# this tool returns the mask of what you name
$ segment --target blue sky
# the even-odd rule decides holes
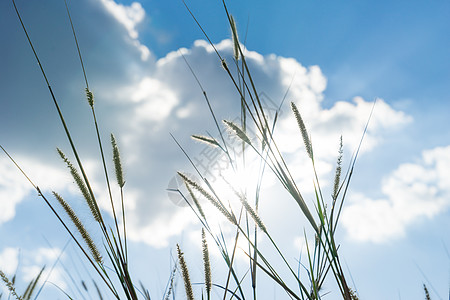
[[[229,2],[229,9],[236,19],[240,37],[248,49],[248,58],[260,91],[278,104],[292,81],[287,99],[298,104],[310,132],[318,161],[318,171],[326,189],[330,187],[340,134],[345,144],[344,165],[348,164],[362,132],[374,100],[378,100],[343,212],[339,234],[342,252],[361,299],[424,299],[422,284],[430,286],[432,299],[447,299],[450,279],[448,249],[450,242],[446,229],[450,224],[450,135],[448,129],[450,114],[449,84],[450,80],[450,4],[446,1],[286,1],[282,3],[261,1]],[[204,146],[190,140],[189,134],[215,132],[200,90],[180,54],[188,60],[211,99],[220,119],[239,117],[239,108],[232,100],[237,98],[216,56],[204,41],[204,37],[180,1],[144,1],[82,0],[69,3],[85,63],[90,85],[96,97],[96,107],[105,141],[111,131],[118,139],[124,159],[127,180],[126,189],[133,268],[136,276],[145,283],[156,298],[160,298],[170,271],[170,256],[177,242],[182,245],[196,277],[201,263],[199,226],[190,210],[173,204],[166,190],[177,170],[194,172],[168,133],[174,134],[192,156],[202,162]],[[8,150],[45,192],[60,191],[77,206],[79,196],[55,150],[57,146],[70,153],[46,87],[10,2],[2,0],[0,8],[0,87],[2,91],[0,115],[0,144]],[[17,4],[80,150],[100,199],[105,196],[89,109],[84,98],[83,79],[66,14],[63,1],[18,1]],[[21,175],[3,155],[0,159],[0,269],[12,275],[18,263],[21,277],[28,281],[44,263],[51,266],[68,239],[55,219]],[[282,190],[273,185],[269,178],[260,211],[261,216],[294,263],[302,244],[304,220]],[[287,105],[282,110],[277,137],[280,146],[295,169],[295,176],[307,196],[312,192],[312,181],[296,125]],[[188,5],[219,50],[231,61],[230,31],[220,1],[188,1]],[[76,295],[62,265],[56,265],[50,280]],[[61,261],[76,270],[77,255],[70,245]],[[41,298],[64,298],[52,285],[46,285]],[[269,284],[261,284],[261,293],[273,293],[281,300],[285,295]],[[212,261],[220,283],[223,266],[218,256]],[[331,283],[325,288],[333,292],[323,299],[339,299],[336,287]]]

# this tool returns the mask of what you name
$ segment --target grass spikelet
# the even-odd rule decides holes
[[[6,285],[8,289],[11,294],[12,295],[18,300],[23,300],[16,292],[13,284],[3,272],[3,271],[0,270],[0,276]]]
[[[237,221],[219,201],[205,190],[199,185],[195,182],[190,179],[184,174],[178,171],[178,175],[183,179],[186,184],[188,184],[203,195],[206,198],[226,217],[231,223],[237,225]]]
[[[225,59],[221,59],[221,66],[226,72],[228,70],[228,66]]]
[[[252,145],[250,140],[246,133],[238,126],[234,123],[230,121],[226,120],[223,120],[224,124],[236,135],[243,141],[250,145]]]
[[[232,15],[230,15],[230,23],[232,36],[233,46],[234,44],[233,52],[234,58],[236,61],[239,60],[240,57],[239,42],[237,31],[237,29],[235,21]]]
[[[122,188],[123,187],[125,183],[124,179],[122,166],[121,162],[119,149],[117,145],[116,140],[113,134],[111,134],[111,141],[113,152],[113,159],[115,168],[115,172],[118,185]]]
[[[203,227],[202,230],[202,250],[204,266],[205,283],[207,295],[207,299],[209,300],[210,298],[212,284],[211,273],[211,269],[209,255],[208,247],[205,232]]]
[[[58,148],[57,149],[57,150],[59,154],[65,163],[66,163],[75,182],[79,188],[89,207],[92,214],[94,218],[97,222],[101,223],[101,219],[99,211],[92,198],[84,182],[81,178],[77,170],[67,158],[63,152]]]
[[[102,258],[97,248],[90,235],[76,214],[70,206],[60,195],[55,192],[53,194],[60,204],[75,226],[88,247],[94,259],[98,264],[102,265]]]
[[[341,135],[340,140],[339,153],[337,161],[335,174],[334,183],[333,193],[332,196],[333,200],[336,200],[339,192],[340,179],[342,168],[341,170],[343,151],[343,144],[342,137]]]
[[[267,229],[261,219],[257,213],[250,205],[243,194],[239,193],[238,192],[238,196],[241,202],[245,209],[250,215],[259,228],[265,233],[268,234]]]
[[[424,283],[423,285],[423,287],[425,294],[425,300],[431,300],[431,298],[427,287]]]
[[[177,250],[179,262],[185,287],[186,295],[187,299],[190,300],[194,300],[192,286],[187,266],[185,261],[183,251],[182,253],[178,244],[177,245]]]
[[[165,297],[164,300],[170,300],[170,297],[173,291],[174,287],[174,281],[176,273],[177,268],[177,264],[175,262],[175,265],[172,270],[169,282],[169,286]]]
[[[194,194],[192,190],[188,184],[189,183],[185,182],[185,185],[194,203],[194,204],[199,212],[199,213],[205,221],[206,219],[206,215],[205,215],[203,210],[197,198]]]
[[[89,104],[92,109],[94,105],[94,97],[92,92],[87,88],[85,88],[86,96]]]
[[[211,146],[215,147],[219,147],[220,146],[218,142],[215,139],[208,137],[200,135],[192,135],[191,138],[197,141],[199,141]]]
[[[311,160],[312,158],[313,160],[313,154],[312,145],[306,129],[305,125],[297,107],[294,102],[291,102],[291,108],[294,114],[300,130],[301,132],[307,153]]]

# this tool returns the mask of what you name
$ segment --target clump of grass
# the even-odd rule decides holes
[[[113,272],[121,285],[122,291],[127,299],[138,299],[137,293],[129,272],[126,235],[123,189],[125,182],[121,165],[119,151],[115,138],[111,134],[111,143],[117,182],[121,191],[121,200],[123,229],[118,229],[119,217],[116,211],[110,185],[108,172],[94,107],[94,96],[89,86],[80,50],[67,3],[65,2],[67,12],[80,60],[86,85],[85,90],[88,103],[92,113],[94,126],[97,138],[106,184],[110,199],[114,223],[113,228],[104,222],[95,195],[83,166],[79,153],[65,120],[57,99],[52,89],[48,78],[41,63],[15,2],[12,0],[16,13],[29,44],[50,92],[51,99],[55,107],[76,161],[76,168],[58,147],[57,151],[69,169],[85,200],[90,209],[92,215],[96,221],[102,234],[106,252],[112,266]],[[89,234],[76,214],[60,195],[54,192],[55,197],[77,229],[88,247],[89,251],[84,248],[67,225],[63,217],[54,209],[53,205],[42,192],[2,147],[2,149],[26,177],[52,211],[75,242],[115,298],[121,299],[109,274],[103,265],[101,256]],[[87,254],[90,250],[91,255]]]
[[[23,300],[21,296],[18,295],[15,289],[14,285],[3,272],[3,271],[0,270],[0,276],[3,282],[4,282],[12,296],[13,296],[18,300]]]
[[[208,192],[202,188],[200,184],[182,176],[186,184],[199,192],[218,208],[236,228],[236,240],[239,235],[244,237],[249,246],[248,256],[251,268],[252,278],[253,297],[256,298],[256,273],[258,268],[284,289],[289,296],[295,299],[320,299],[326,277],[332,276],[335,280],[343,299],[348,300],[358,299],[356,295],[348,285],[341,264],[338,250],[339,246],[336,240],[336,230],[359,150],[360,144],[350,164],[349,170],[342,180],[342,137],[339,146],[333,190],[330,202],[324,198],[315,167],[315,161],[312,142],[300,112],[295,103],[291,101],[291,109],[300,130],[300,134],[305,146],[306,153],[311,162],[314,173],[313,181],[315,194],[313,210],[305,201],[290,171],[290,167],[277,145],[274,135],[278,114],[271,122],[268,117],[268,113],[263,106],[244,53],[239,42],[236,25],[233,17],[229,13],[224,0],[223,5],[231,28],[233,43],[233,56],[236,69],[236,74],[231,71],[225,59],[215,47],[191,11],[189,11],[216,53],[221,64],[240,96],[241,104],[241,126],[227,120],[223,121],[231,136],[235,137],[257,154],[261,160],[261,164],[272,172],[298,205],[314,231],[316,240],[314,248],[308,249],[306,268],[309,281],[300,280],[300,274],[294,271],[257,212],[261,187],[258,183],[255,195],[255,210],[249,203],[248,199],[241,193],[235,193],[240,201],[243,210],[255,223],[255,231],[253,237],[250,236],[248,220],[241,225],[241,218],[234,217],[233,208],[224,206],[218,194],[205,178],[198,172],[204,182],[208,187]],[[258,246],[257,231],[258,227],[268,239],[298,285],[298,291],[294,291],[280,275]],[[232,166],[236,166],[236,160],[231,158],[229,150],[224,150],[233,148],[222,138],[222,149],[229,159]],[[200,206],[196,204],[196,210],[204,227],[210,231],[206,217]],[[246,130],[250,124],[256,130],[256,136],[250,137]],[[224,256],[231,274],[233,259],[227,262],[228,256]],[[221,251],[225,251],[222,244],[217,243]],[[241,282],[238,280],[234,280],[239,289]],[[211,111],[215,123],[217,123],[213,110]],[[242,156],[245,157],[245,147],[243,147]],[[264,172],[262,171],[259,180],[260,182]],[[231,259],[236,249],[234,246]],[[367,128],[366,124],[363,137]],[[256,145],[259,140],[260,146]]]
[[[207,300],[211,297],[212,284],[208,245],[206,241],[206,233],[210,234],[218,248],[228,268],[225,285],[220,287],[224,292],[223,299],[229,294],[245,300],[245,293],[242,286],[247,273],[240,275],[234,265],[239,239],[244,239],[249,249],[244,251],[249,261],[253,299],[257,298],[256,278],[258,272],[262,272],[283,289],[291,299],[320,299],[326,277],[333,277],[344,300],[354,300],[359,299],[348,285],[340,262],[339,245],[335,238],[336,229],[359,149],[350,165],[348,173],[342,178],[342,137],[340,144],[331,203],[324,199],[315,167],[312,142],[300,113],[295,103],[291,101],[291,108],[305,146],[306,154],[311,161],[314,172],[313,180],[315,195],[313,206],[306,203],[290,171],[293,166],[288,163],[277,145],[274,135],[278,115],[271,121],[263,105],[239,39],[236,23],[223,0],[225,12],[230,25],[233,44],[233,61],[237,71],[231,71],[225,57],[220,54],[190,10],[192,16],[215,51],[221,64],[239,95],[241,114],[241,125],[226,120],[222,121],[233,139],[237,137],[242,144],[242,157],[244,161],[247,149],[255,152],[260,159],[261,167],[253,205],[244,193],[235,193],[241,205],[237,209],[229,203],[223,202],[214,188],[205,177],[201,176],[203,183],[195,182],[183,173],[179,172],[195,205],[191,207],[197,214],[202,225],[202,249]],[[81,158],[45,72],[15,4],[12,0],[19,20],[48,88],[75,160],[74,165],[58,147],[57,151],[69,169],[99,227],[111,266],[106,268],[96,245],[77,214],[57,192],[52,193],[84,240],[84,247],[69,228],[63,217],[54,209],[53,205],[15,162],[11,159],[30,182],[70,235],[109,290],[113,298],[138,299],[138,293],[129,271],[123,187],[125,183],[118,145],[114,136],[110,136],[116,180],[120,190],[121,215],[117,212],[111,189],[107,167],[95,112],[94,94],[90,89],[71,17],[66,3],[67,10],[86,85],[85,89],[87,101],[91,110],[106,184],[110,200],[114,225],[107,224],[102,217],[95,195],[83,166]],[[308,276],[306,281],[288,261],[258,213],[262,178],[266,169],[271,171],[296,203],[316,236],[314,247],[310,249],[306,235],[307,263],[298,263],[305,269]],[[208,223],[208,219],[194,192],[198,193],[209,201],[234,226],[235,236],[232,246],[227,246],[223,233],[215,234]],[[225,154],[234,168],[238,163],[230,154],[232,147],[222,134],[206,93],[199,83],[220,136],[219,140],[201,135],[192,135],[193,139],[221,149]],[[177,255],[187,299],[194,299],[192,285],[183,252],[177,243]],[[260,247],[258,238],[261,231],[287,271],[289,278],[283,278],[278,271],[281,267],[268,260],[273,254]],[[12,282],[0,271],[2,278],[12,295],[19,299]],[[175,268],[171,276],[166,299],[172,294]],[[29,298],[40,275],[25,294]],[[150,299],[148,291],[141,285],[143,298]],[[251,137],[247,130],[248,126],[254,127],[256,134]],[[122,293],[119,293],[111,273],[119,283]],[[123,228],[118,228],[121,216]],[[429,300],[428,290],[424,284],[424,289]],[[235,287],[230,286],[234,280]]]
[[[15,280],[16,276],[15,274],[11,280],[10,280],[2,270],[0,270],[0,276],[2,281],[3,281],[7,288],[10,294],[10,297],[8,297],[9,300],[11,296],[18,300],[30,300],[36,290],[38,283],[40,280],[44,270],[45,270],[45,265],[40,271],[36,277],[29,282],[25,290],[21,296],[20,296],[16,290],[15,284]],[[0,299],[2,298],[2,294],[0,294]]]
[[[30,300],[35,290],[36,290],[37,284],[39,281],[42,275],[44,270],[45,270],[45,265],[40,271],[36,277],[37,278],[32,279],[28,285],[22,297],[23,300]]]

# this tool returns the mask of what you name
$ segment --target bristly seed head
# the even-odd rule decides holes
[[[340,140],[339,153],[335,172],[334,185],[332,197],[332,198],[335,202],[337,198],[339,193],[340,179],[342,167],[343,146],[343,140],[341,135]]]
[[[209,257],[209,253],[205,232],[203,227],[202,230],[202,249],[204,265],[205,279],[205,284],[208,297],[208,300],[211,290],[212,284],[211,273],[211,269]]]
[[[227,63],[226,63],[225,59],[221,59],[221,65],[223,69],[227,71],[228,69]]]
[[[184,254],[181,250],[178,244],[177,245],[177,252],[183,279],[184,280],[186,295],[188,300],[194,300],[193,292],[190,278],[187,266],[184,258]]]
[[[313,151],[311,142],[307,132],[306,127],[300,114],[298,109],[294,102],[291,102],[291,107],[297,122],[302,135],[302,136],[305,146],[307,153],[311,160],[312,158],[313,160]]]
[[[185,185],[196,207],[199,212],[200,216],[204,219],[202,220],[206,220],[206,216],[196,196],[195,195],[187,182],[185,182]]]
[[[232,224],[237,225],[237,221],[235,216],[227,210],[219,200],[214,197],[199,185],[199,184],[192,180],[184,174],[180,172],[176,172],[183,180],[186,184],[187,185],[189,185],[199,192],[215,206]]]
[[[4,281],[8,289],[11,294],[12,295],[18,299],[18,300],[22,300],[22,296],[21,298],[16,292],[14,285],[7,277],[3,272],[3,271],[0,270],[0,276],[2,280],[3,281]]]
[[[232,37],[234,47],[233,50],[234,57],[236,61],[239,60],[240,56],[240,50],[239,41],[238,37],[236,24],[234,19],[232,15],[230,15],[230,21]]]
[[[264,233],[268,234],[268,233],[267,229],[259,216],[255,210],[251,207],[246,198],[242,193],[237,193],[237,195],[239,198],[246,211],[248,212],[256,224]]]
[[[250,145],[252,145],[250,139],[247,135],[241,128],[231,121],[225,120],[223,120],[224,124],[229,128],[232,133],[238,136],[241,140]]]
[[[58,200],[59,203],[71,220],[75,226],[88,247],[95,261],[99,264],[103,264],[101,255],[87,230],[85,228],[83,224],[68,203],[57,193],[53,192],[54,197]]]
[[[121,189],[124,185],[125,184],[121,162],[119,149],[116,142],[115,138],[113,134],[111,134],[111,141],[113,152],[113,159],[115,167],[115,170],[117,182]]]
[[[94,97],[92,92],[87,88],[85,88],[86,95],[88,102],[91,107],[92,109],[94,105]]]
[[[79,174],[77,170],[68,159],[62,151],[58,148],[57,147],[57,151],[65,163],[66,163],[75,182],[79,188],[85,200],[88,205],[93,216],[96,221],[100,223],[102,222],[100,212],[95,202],[95,199],[92,198],[90,193],[85,183]]]
[[[202,135],[191,135],[191,138],[197,141],[202,142],[210,146],[216,147],[220,146],[217,140],[213,138],[204,136]]]

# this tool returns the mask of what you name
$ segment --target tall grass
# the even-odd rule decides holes
[[[249,247],[247,253],[252,272],[253,296],[256,300],[256,288],[255,283],[257,270],[266,274],[286,292],[289,297],[296,299],[321,299],[324,281],[328,277],[333,277],[343,299],[349,300],[358,298],[349,286],[341,264],[339,253],[339,245],[336,239],[336,230],[359,150],[357,149],[346,174],[342,174],[342,138],[338,152],[333,195],[328,201],[324,198],[316,169],[312,143],[298,108],[294,102],[291,103],[292,112],[298,124],[299,134],[304,142],[306,155],[309,157],[314,173],[313,181],[315,194],[315,201],[313,206],[307,204],[290,171],[292,167],[287,161],[277,145],[275,134],[278,113],[270,120],[262,102],[245,55],[245,48],[239,41],[236,26],[233,17],[229,14],[225,1],[223,6],[230,25],[234,48],[233,60],[231,66],[217,50],[193,13],[188,9],[197,24],[215,51],[221,64],[239,95],[242,114],[240,125],[228,120],[223,121],[233,138],[240,140],[244,149],[256,153],[264,167],[272,172],[299,208],[315,235],[314,247],[310,249],[307,242],[307,280],[301,277],[289,263],[257,211],[261,185],[257,185],[253,200],[255,207],[251,206],[246,194],[231,187],[242,206],[233,208],[229,201],[224,203],[223,198],[210,182],[195,168],[203,182],[196,182],[184,175],[180,174],[189,190],[193,189],[213,204],[236,229],[237,233],[245,239]],[[284,263],[297,285],[292,287],[279,274],[280,266],[274,266],[263,251],[258,245],[258,230],[269,239],[275,251]],[[217,146],[226,153],[231,165],[236,165],[236,159],[232,159],[228,152],[231,147],[223,137],[221,141],[200,139],[212,146]],[[204,216],[203,209],[196,203],[194,209],[205,227],[209,232],[208,218]],[[254,220],[254,234],[250,234],[248,217],[242,224],[241,211]],[[231,273],[235,273],[229,256],[223,255]],[[216,241],[222,253],[228,253],[220,241]],[[250,132],[245,129],[251,127],[256,131],[255,136],[249,136]],[[235,284],[240,287],[241,281],[235,276]],[[209,106],[209,101],[204,90],[202,91]],[[199,135],[193,135],[193,139],[200,140]],[[261,182],[265,168],[259,176]],[[212,110],[213,121],[218,125]],[[245,150],[242,155],[246,155]],[[236,247],[235,243],[233,253]]]
[[[228,120],[218,121],[206,92],[197,79],[220,138],[192,135],[193,139],[203,142],[212,147],[218,147],[227,157],[233,169],[237,170],[250,152],[259,158],[260,170],[253,194],[229,184],[230,194],[224,195],[192,164],[202,181],[197,182],[180,171],[179,176],[183,179],[193,203],[187,202],[203,227],[201,240],[204,271],[201,293],[202,298],[211,299],[213,290],[221,293],[222,299],[257,299],[266,297],[258,294],[258,276],[269,278],[285,292],[287,297],[293,299],[325,299],[324,282],[330,277],[344,300],[354,300],[358,298],[348,282],[342,267],[336,232],[357,157],[360,148],[357,148],[346,173],[342,173],[342,138],[338,149],[333,192],[331,198],[324,197],[317,171],[312,142],[298,107],[293,101],[290,108],[299,128],[299,135],[304,142],[305,152],[296,155],[307,155],[314,171],[314,204],[308,204],[294,178],[291,171],[294,167],[285,157],[277,144],[275,132],[280,111],[271,119],[260,98],[260,94],[247,61],[245,46],[240,42],[236,24],[224,0],[223,7],[230,27],[234,50],[229,64],[225,58],[215,47],[208,35],[186,4],[187,9],[217,54],[218,61],[239,95],[235,105],[240,106],[241,116],[239,123]],[[109,296],[116,299],[150,299],[150,294],[143,285],[138,289],[129,269],[129,264],[124,190],[125,184],[118,143],[111,133],[110,140],[116,180],[116,184],[120,189],[119,200],[113,197],[107,163],[105,159],[103,143],[96,117],[94,96],[90,88],[75,30],[67,3],[66,7],[84,78],[87,103],[92,115],[92,124],[97,137],[98,150],[112,213],[112,224],[108,223],[104,217],[75,142],[65,121],[64,116],[27,29],[14,0],[12,0],[18,19],[47,86],[52,101],[69,145],[69,154],[57,150],[79,189],[101,236],[104,247],[98,247],[76,212],[56,191],[52,192],[54,200],[44,193],[0,144],[0,147],[23,174],[51,210],[75,243],[92,269],[109,292]],[[279,184],[297,207],[307,223],[307,228],[298,228],[305,231],[307,258],[293,266],[286,257],[285,250],[281,248],[259,212],[263,178],[266,172],[271,172],[277,179]],[[177,245],[177,263],[171,276],[164,299],[169,299],[173,292],[176,269],[183,279],[187,299],[194,299],[195,288],[192,284],[187,262],[181,248]],[[204,198],[221,213],[234,229],[234,240],[230,246],[221,230],[217,231],[210,225],[212,216],[207,214],[199,198]],[[209,246],[207,242],[207,233],[218,249],[227,267],[226,275],[212,274],[209,258]],[[248,270],[242,274],[236,267],[237,252],[243,252],[248,260]],[[27,293],[21,298],[5,274],[0,274],[13,297],[24,300]],[[242,155],[236,157],[231,140],[238,140]],[[270,242],[270,249],[260,246],[261,235]],[[244,286],[248,272],[250,279],[250,289]],[[238,247],[238,240],[246,243],[245,250]],[[180,144],[175,140],[190,161],[190,157]],[[314,237],[308,237],[306,230],[312,230]],[[221,134],[224,126],[228,131],[228,136]],[[277,262],[271,260],[274,254],[278,257]],[[64,213],[60,213],[56,206],[62,207]],[[220,284],[212,280],[221,277]],[[196,72],[188,65],[194,76]]]
[[[19,295],[15,287],[16,275],[13,276],[11,280],[8,278],[4,272],[0,270],[0,275],[1,279],[4,283],[9,291],[11,298],[11,296],[18,300],[30,300],[34,294],[39,294],[39,292],[37,288],[45,267],[43,267],[35,278],[30,281],[25,290],[21,295]],[[0,299],[2,299],[2,295],[0,292]]]

